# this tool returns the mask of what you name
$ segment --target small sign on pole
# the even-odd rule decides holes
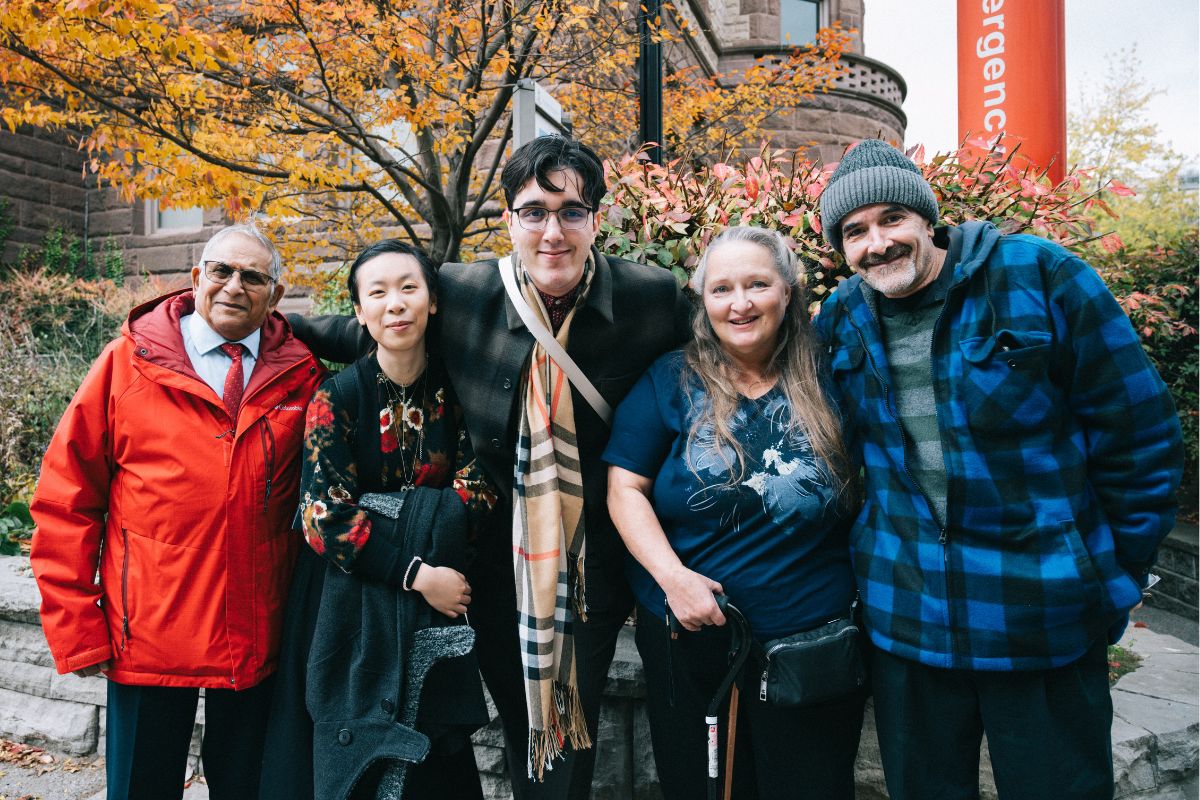
[[[560,104],[545,90],[532,79],[525,78],[518,81],[513,96],[513,146],[514,150],[540,136],[568,132],[562,120],[562,109]]]

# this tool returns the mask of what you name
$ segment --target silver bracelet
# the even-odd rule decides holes
[[[423,559],[418,556],[414,556],[405,571],[402,582],[402,589],[406,591],[411,591],[412,587],[410,583],[410,576],[414,573],[416,565],[423,563]]]

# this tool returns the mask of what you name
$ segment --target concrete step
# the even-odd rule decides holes
[[[1195,620],[1200,619],[1200,597],[1198,593],[1198,550],[1200,546],[1200,527],[1191,522],[1179,522],[1160,546],[1157,562],[1153,572],[1161,577],[1161,581],[1150,591],[1149,605]]]

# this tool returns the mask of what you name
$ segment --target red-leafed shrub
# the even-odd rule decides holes
[[[966,149],[927,158],[921,146],[908,151],[938,195],[942,222],[954,225],[971,219],[992,221],[1005,233],[1025,232],[1050,238],[1077,253],[1099,271],[1141,335],[1145,347],[1172,391],[1183,424],[1188,458],[1183,497],[1186,512],[1195,514],[1197,442],[1197,239],[1195,228],[1172,241],[1145,248],[1126,248],[1118,236],[1098,227],[1096,220],[1112,214],[1106,200],[1133,194],[1126,186],[1111,180],[1096,191],[1086,169],[1074,169],[1055,185],[1042,173],[1018,166],[1011,153],[1007,159]],[[683,158],[658,167],[637,154],[607,164],[610,192],[602,212],[598,244],[604,252],[670,269],[683,286],[689,279],[705,246],[720,231],[731,225],[754,225],[776,229],[787,235],[803,263],[816,306],[850,271],[842,259],[822,239],[818,199],[835,165],[818,166],[793,152],[764,150],[743,162],[690,165]]]
[[[818,166],[793,152],[764,150],[741,163],[719,163],[689,167],[682,158],[659,167],[638,154],[607,164],[610,192],[601,219],[599,245],[604,252],[670,268],[682,284],[689,278],[702,250],[716,233],[731,225],[755,225],[777,229],[789,237],[805,265],[813,294],[820,298],[849,273],[843,261],[822,239],[819,216],[819,197],[836,164]],[[966,149],[926,159],[922,147],[909,151],[937,194],[943,222],[951,225],[975,218],[991,221],[1006,233],[1027,232],[1043,235],[1083,254],[1094,240],[1113,250],[1121,246],[1115,237],[1099,237],[1088,210],[1105,207],[1104,194],[1129,192],[1125,187],[1113,183],[1096,192],[1085,189],[1090,176],[1086,170],[1074,170],[1056,185],[1035,170],[1018,167],[1012,157],[979,156]]]

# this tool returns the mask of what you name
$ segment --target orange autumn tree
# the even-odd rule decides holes
[[[422,243],[438,259],[458,259],[499,227],[498,176],[512,134],[507,115],[516,81],[527,77],[543,82],[564,99],[582,139],[597,142],[605,155],[619,156],[637,127],[632,65],[637,57],[636,3],[589,0],[123,0],[6,0],[0,8],[0,115],[10,129],[28,125],[68,131],[88,154],[87,168],[128,197],[155,197],[174,206],[224,206],[234,219],[259,212],[294,262],[335,259],[390,230]],[[830,84],[846,36],[830,32],[807,54],[756,65],[743,76],[704,79],[684,70],[668,85],[668,141],[714,143],[716,128],[755,134],[770,111]],[[663,23],[655,33],[668,42],[690,35],[684,26]]]
[[[791,112],[814,93],[827,91],[846,70],[840,59],[851,38],[839,25],[819,30],[811,45],[760,58],[743,71],[706,75],[685,56],[684,40],[695,35],[673,7],[664,3],[664,11],[654,28],[656,38],[664,44],[663,125],[666,152],[671,158],[685,155],[692,161],[713,163],[735,151],[760,147],[766,125],[774,116]],[[638,149],[637,47],[613,53],[613,61],[621,68],[565,84],[555,93],[565,109],[571,112],[577,134],[585,141],[594,142],[608,158],[618,158]]]

